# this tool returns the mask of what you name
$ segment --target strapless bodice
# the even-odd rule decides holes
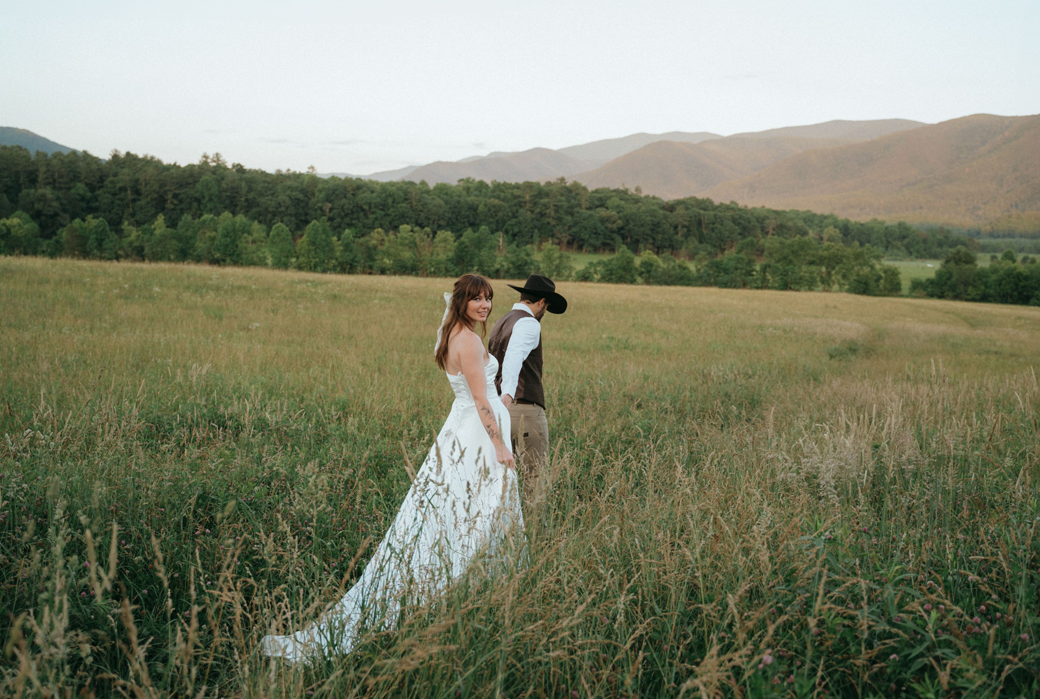
[[[460,373],[455,375],[447,374],[449,382],[455,394],[456,401],[462,406],[473,404],[473,398],[464,375]],[[497,398],[498,394],[495,385],[495,380],[498,370],[498,362],[495,356],[489,355],[488,363],[484,367],[487,395],[489,400]]]

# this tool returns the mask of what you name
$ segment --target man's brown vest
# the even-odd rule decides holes
[[[542,380],[542,343],[539,335],[539,343],[530,353],[521,367],[514,401],[533,403],[545,408]],[[489,352],[495,356],[499,364],[495,382],[496,389],[501,393],[502,377],[502,367],[514,325],[522,318],[534,317],[524,310],[514,309],[503,316],[494,326],[488,341]]]

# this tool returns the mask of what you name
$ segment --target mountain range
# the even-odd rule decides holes
[[[724,136],[708,133],[640,134],[556,150],[538,148],[516,153],[494,153],[451,163],[442,162],[380,174],[386,179],[452,183],[465,177],[490,181],[552,180],[562,177],[593,187],[627,188],[668,199],[696,196],[748,205],[832,213],[855,220],[883,219],[917,224],[1002,230],[1009,221],[1032,230],[1040,219],[1040,116],[975,115],[930,125],[908,120],[836,121]]]
[[[833,213],[856,220],[878,218],[922,224],[996,228],[989,224],[1005,216],[1040,211],[1040,116],[1012,117],[973,115],[853,144],[805,151],[792,155],[756,173],[714,185],[699,194],[712,199],[787,209],[794,208]]]
[[[452,162],[438,162],[367,175],[371,179],[454,183],[463,178],[505,182],[548,181],[563,177],[590,187],[628,188],[669,200],[693,196],[780,209],[804,209],[859,220],[877,219],[993,231],[1040,232],[1040,115],[1013,117],[979,114],[930,125],[908,120],[836,121],[725,136],[704,132],[641,133],[557,149],[535,148],[519,152],[496,152]],[[73,150],[22,128],[0,127],[0,145],[20,145],[32,151],[68,153]]]
[[[625,186],[617,177],[625,175],[628,167],[617,160],[633,153],[652,147],[651,153],[664,153],[665,149],[655,145],[664,142],[691,146],[728,139],[724,136],[707,132],[669,132],[660,134],[638,133],[624,137],[597,141],[559,149],[535,148],[519,152],[492,152],[485,156],[473,156],[454,162],[438,161],[430,164],[374,173],[364,177],[380,181],[403,180],[453,184],[463,178],[505,181],[551,180],[561,177],[576,179],[592,186],[589,182],[603,180],[604,184],[594,186]],[[791,152],[798,152],[812,146],[806,139],[820,139],[819,146],[872,139],[885,134],[921,126],[920,122],[904,120],[879,120],[875,121],[834,121],[816,125],[788,127],[760,132],[738,134],[727,138],[767,140],[793,139]],[[639,181],[629,185],[642,187],[647,193],[657,193],[652,185]],[[739,173],[748,174],[757,170],[741,167]],[[638,170],[643,156],[631,161]],[[597,171],[608,164],[614,167],[602,172]],[[776,158],[767,156],[768,165]],[[748,154],[753,162],[758,156]],[[770,145],[763,149],[770,152]]]

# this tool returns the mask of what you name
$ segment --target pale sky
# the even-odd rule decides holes
[[[724,134],[843,119],[907,118],[932,123],[976,113],[1023,115],[1040,113],[1040,0],[784,0],[487,2],[379,0],[367,2],[231,2],[7,1],[0,11],[0,126],[23,127],[62,144],[106,157],[114,148],[185,164],[214,151],[248,167],[362,174],[414,164],[537,147],[557,148],[639,132],[706,131]]]

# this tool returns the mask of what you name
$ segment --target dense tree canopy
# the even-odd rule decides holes
[[[354,237],[367,236],[376,230],[397,231],[403,226],[456,233],[486,229],[499,244],[523,246],[548,242],[567,250],[614,251],[623,246],[637,252],[676,253],[683,257],[732,253],[739,242],[753,238],[760,253],[763,240],[773,237],[826,236],[832,243],[870,245],[887,256],[940,258],[956,246],[978,244],[940,229],[923,232],[903,223],[859,222],[806,212],[751,208],[696,198],[667,201],[621,189],[589,189],[577,182],[513,183],[462,180],[457,185],[375,181],[292,172],[270,173],[224,162],[219,154],[189,165],[165,164],[156,158],[115,152],[106,161],[86,153],[31,154],[22,147],[0,147],[0,219],[24,211],[39,227],[40,241],[50,241],[76,219],[104,219],[111,230],[153,225],[160,214],[164,217],[164,253],[172,255],[183,236],[173,231],[186,215],[198,220],[226,212],[270,229],[277,224],[285,225],[298,243],[311,223],[324,220],[331,237],[349,229]],[[247,232],[213,227],[210,244],[218,261],[237,261],[231,239]],[[467,247],[480,241],[469,240],[460,255],[479,254]],[[316,230],[306,245],[325,234]]]
[[[962,300],[1040,306],[1040,266],[1033,257],[1027,255],[1019,258],[1013,250],[1007,250],[999,257],[993,256],[989,265],[984,267],[977,264],[976,255],[965,248],[956,248],[950,252],[932,279],[914,281],[911,287],[912,292],[932,297]]]
[[[184,167],[117,151],[106,161],[84,153],[30,154],[20,147],[0,147],[0,253],[296,268],[304,271],[440,276],[472,272],[519,279],[538,269],[556,278],[607,282],[800,290],[838,290],[864,294],[899,294],[899,270],[881,264],[882,257],[948,258],[933,283],[914,288],[925,295],[1023,303],[1033,301],[1032,271],[1008,259],[986,270],[974,267],[976,241],[939,228],[923,232],[904,223],[858,222],[807,212],[752,208],[695,198],[667,201],[622,189],[589,189],[579,183],[567,181],[510,183],[462,180],[457,185],[375,181],[291,172],[268,173],[225,163],[219,154]],[[576,271],[570,253],[577,250],[615,253]]]

